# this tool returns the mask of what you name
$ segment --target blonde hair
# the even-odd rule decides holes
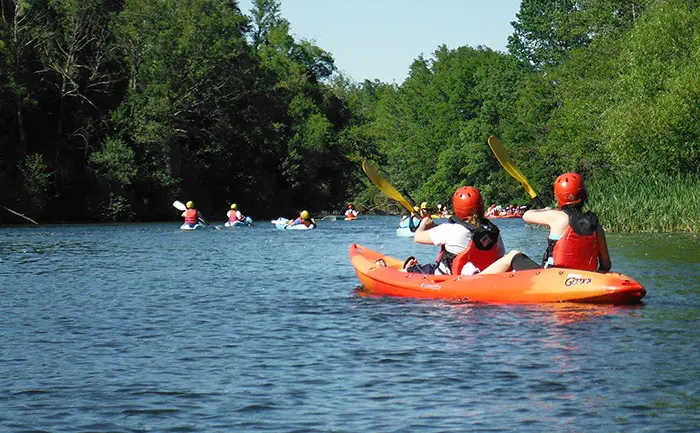
[[[479,222],[481,218],[481,216],[475,213],[476,214],[473,214],[466,220],[465,221],[473,225],[477,225]]]

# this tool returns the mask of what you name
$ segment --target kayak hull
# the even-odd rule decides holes
[[[204,225],[199,223],[195,224],[191,224],[185,223],[180,226],[180,230],[187,231],[192,231],[206,227]]]
[[[367,293],[384,296],[495,303],[510,303],[527,304],[569,302],[604,304],[638,304],[647,292],[641,284],[629,277],[618,273],[601,273],[559,268],[541,269],[485,275],[459,276],[430,275],[401,272],[403,261],[354,244],[350,248],[350,258],[359,280]],[[381,259],[386,263],[386,268],[376,263]]]
[[[402,237],[413,237],[415,233],[411,231],[409,227],[400,227],[396,229],[396,232],[397,236]]]

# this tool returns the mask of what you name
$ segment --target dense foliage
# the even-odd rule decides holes
[[[683,202],[690,218],[657,225],[653,220],[624,224],[625,216],[634,212],[634,196],[601,205],[622,230],[700,230],[700,205],[696,197],[700,179],[700,6],[686,0],[523,0],[506,54],[483,47],[436,48],[431,58],[417,57],[410,66],[407,79],[400,85],[371,81],[355,82],[336,71],[332,54],[311,42],[292,38],[279,0],[257,0],[248,15],[231,0],[0,0],[0,203],[44,221],[154,220],[175,217],[172,200],[195,200],[203,214],[221,218],[232,201],[253,217],[289,215],[300,209],[338,211],[350,200],[368,209],[392,210],[391,204],[363,177],[359,161],[371,158],[393,184],[417,201],[448,202],[454,187],[469,183],[482,189],[490,201],[526,203],[529,196],[501,168],[487,146],[488,135],[500,135],[520,168],[544,199],[551,198],[551,182],[560,171],[578,170],[604,191],[608,183],[616,185],[609,190],[672,195],[657,203]],[[0,222],[20,222],[14,214],[2,213]]]

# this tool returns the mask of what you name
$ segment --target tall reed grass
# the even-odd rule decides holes
[[[591,208],[598,216],[606,231],[617,232],[700,232],[700,179],[697,175],[674,176],[656,174],[636,177],[628,176],[604,179],[592,179],[587,186],[590,198],[589,203]]]

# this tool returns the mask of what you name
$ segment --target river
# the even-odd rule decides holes
[[[358,296],[358,282],[347,255],[352,242],[401,257],[414,255],[423,263],[437,256],[437,250],[394,235],[398,217],[363,217],[354,221],[320,221],[318,230],[280,231],[267,221],[236,229],[179,231],[179,223],[0,227],[0,432],[444,432],[448,431],[691,432],[700,428],[700,250],[697,234],[608,234],[613,269],[638,279],[649,292],[641,306],[531,305],[489,305]],[[519,248],[533,257],[540,257],[547,235],[516,220],[497,220],[507,248]]]

